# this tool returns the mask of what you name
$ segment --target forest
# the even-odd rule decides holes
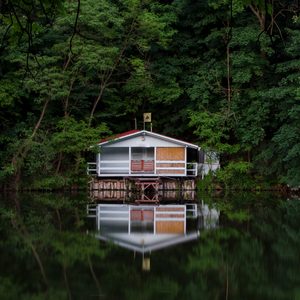
[[[133,129],[136,120],[141,130],[143,112],[152,112],[153,131],[199,144],[206,151],[213,150],[219,152],[222,167],[216,178],[224,187],[265,188],[272,186],[299,186],[300,178],[300,4],[295,0],[164,0],[3,0],[0,5],[0,188],[21,188],[44,189],[83,187],[86,183],[85,164],[95,154],[91,147],[103,137]]]

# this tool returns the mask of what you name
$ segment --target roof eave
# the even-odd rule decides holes
[[[165,140],[173,141],[175,143],[192,148],[200,150],[200,146],[190,143],[173,138],[156,133],[144,130],[140,132],[142,132],[146,133],[146,134],[155,136]]]
[[[142,131],[137,131],[139,132],[135,132],[131,134],[129,134],[125,136],[113,138],[109,140],[102,142],[98,143],[97,145],[101,146],[104,145],[112,143],[114,143],[120,140],[129,138],[135,136],[135,135],[139,135]]]
[[[147,135],[157,137],[164,140],[171,141],[177,144],[191,148],[193,148],[199,150],[201,149],[201,147],[197,145],[189,143],[173,138],[156,133],[145,130],[140,130],[142,131],[138,131],[131,134],[125,135],[127,136],[118,137],[114,139],[113,138],[107,141],[96,144],[99,146],[103,146],[111,143],[115,143],[124,139],[127,139],[136,136],[144,134]]]

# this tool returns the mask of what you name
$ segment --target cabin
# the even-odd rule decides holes
[[[215,153],[204,153],[197,145],[146,130],[131,130],[100,141],[96,146],[98,149],[95,161],[88,163],[87,174],[95,176],[90,183],[90,191],[101,190],[130,190],[134,189],[142,191],[153,189],[156,193],[160,190],[196,190],[195,178],[198,176],[203,178],[204,175],[219,168],[219,163]]]
[[[198,165],[200,147],[196,145],[156,133],[144,130],[132,130],[101,141],[97,146],[99,147],[99,152],[96,158],[96,162],[88,163],[88,173],[102,177],[122,177],[126,176],[135,177],[149,177],[154,176],[165,177],[185,177],[190,176],[194,177],[198,175]]]

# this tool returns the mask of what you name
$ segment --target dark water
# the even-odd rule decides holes
[[[149,207],[144,209],[131,207],[129,215],[119,211],[122,219],[116,223],[111,220],[116,215],[95,215],[96,206],[87,207],[88,198],[84,195],[35,194],[1,195],[0,208],[0,299],[256,299],[300,299],[300,200],[287,200],[282,197],[266,194],[245,194],[229,196],[225,198],[212,198],[206,195],[200,195],[200,200],[196,201],[197,207],[196,213],[185,211],[187,218],[182,220],[182,212],[165,208],[156,215]],[[109,207],[110,210],[127,210],[126,206]],[[170,219],[177,222],[175,227],[169,224]],[[166,221],[156,223],[152,220]],[[166,220],[160,220],[162,214]],[[187,236],[191,237],[189,241],[185,240]],[[130,216],[130,221],[125,221]]]

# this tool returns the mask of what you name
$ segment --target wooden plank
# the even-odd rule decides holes
[[[156,166],[158,168],[175,168],[179,167],[180,168],[184,168],[185,166],[185,164],[183,163],[157,163]]]
[[[143,170],[146,171],[154,171],[154,160],[144,160]]]
[[[184,222],[182,221],[156,221],[156,232],[159,233],[171,233],[184,234]]]
[[[166,169],[161,170],[157,169],[156,173],[159,174],[185,174],[185,170],[168,169],[164,170]]]
[[[163,212],[168,212],[172,211],[172,212],[176,211],[177,213],[177,211],[181,212],[179,211],[184,211],[185,208],[183,207],[158,207],[157,206],[156,211]]]
[[[185,190],[194,190],[195,188],[195,181],[193,180],[185,180],[183,183],[182,189]]]
[[[165,160],[171,161],[175,160],[176,161],[181,160],[185,160],[185,148],[183,147],[157,147],[156,150],[156,160]]]
[[[169,219],[176,218],[180,218],[180,219],[184,218],[184,214],[176,214],[172,213],[172,214],[170,213],[169,215],[166,211],[166,213],[158,214],[156,215],[156,219],[169,218]]]
[[[131,163],[131,171],[134,172],[138,172],[143,170],[142,160],[132,160]]]

